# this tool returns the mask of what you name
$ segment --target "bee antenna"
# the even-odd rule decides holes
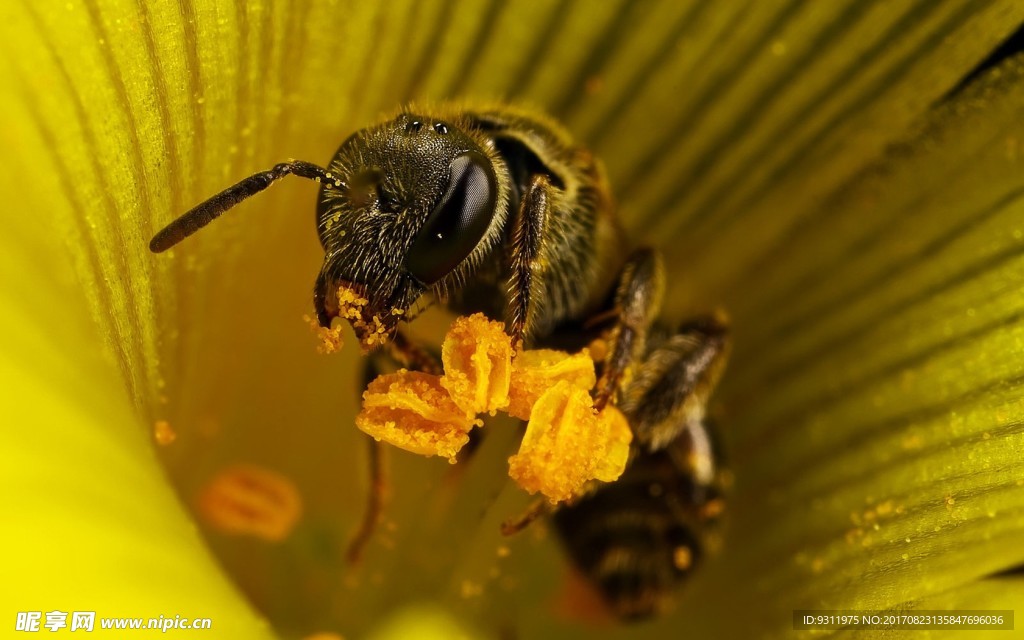
[[[244,200],[264,190],[276,181],[290,174],[320,182],[328,187],[345,188],[346,184],[321,167],[304,161],[291,160],[277,165],[270,169],[253,175],[224,190],[201,203],[176,219],[154,235],[149,245],[152,252],[159,253],[167,250],[193,234],[230,209]]]

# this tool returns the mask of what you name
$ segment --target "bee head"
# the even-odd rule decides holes
[[[508,170],[492,143],[464,123],[450,123],[439,119],[403,113],[390,121],[355,133],[344,142],[327,169],[301,160],[290,160],[253,175],[203,201],[156,233],[149,244],[155,254],[168,250],[243,201],[259,193],[289,174],[321,182],[317,216],[318,234],[326,256],[314,290],[314,302],[320,324],[326,327],[339,312],[338,287],[344,285],[366,300],[360,307],[363,318],[348,317],[359,335],[370,330],[389,337],[409,307],[424,293],[431,290],[440,295],[457,288],[500,242],[507,215],[510,182]]]
[[[313,294],[320,324],[327,326],[338,313],[337,290],[342,284],[357,290],[368,301],[362,310],[365,322],[355,324],[374,326],[373,317],[384,323],[389,335],[412,304],[428,290],[441,295],[458,286],[499,243],[507,215],[508,187],[507,170],[492,147],[457,125],[428,117],[404,112],[393,120],[355,133],[342,144],[327,170],[343,184],[339,189],[331,184],[322,185],[317,215],[317,229],[326,256]]]

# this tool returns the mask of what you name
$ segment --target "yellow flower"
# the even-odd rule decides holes
[[[1024,600],[1020,576],[990,577],[1024,562],[1024,392],[1024,170],[1024,68],[1012,57],[963,81],[1024,19],[1018,2],[525,2],[132,2],[122,0],[39,3],[15,0],[0,6],[4,230],[0,238],[0,374],[6,414],[2,624],[13,625],[18,611],[95,610],[97,615],[210,617],[218,638],[255,638],[332,632],[360,636],[409,603],[433,602],[422,623],[444,635],[450,611],[482,635],[514,629],[520,637],[591,637],[595,632],[559,618],[551,607],[566,570],[556,543],[539,528],[510,542],[499,539],[498,524],[526,500],[504,475],[517,430],[495,428],[471,465],[457,467],[392,451],[391,504],[361,566],[349,566],[343,550],[361,515],[366,484],[364,439],[352,425],[360,387],[355,349],[321,357],[303,324],[320,258],[313,225],[314,188],[287,180],[164,257],[152,257],[146,245],[155,229],[228,183],[290,157],[325,163],[343,137],[406,100],[506,96],[549,110],[604,159],[628,228],[668,249],[670,318],[722,306],[731,316],[736,348],[714,406],[734,480],[721,547],[682,590],[677,612],[636,632],[643,637],[784,637],[791,634],[793,609],[1008,608]],[[196,498],[219,472],[236,464],[261,466],[301,495],[302,512],[283,543],[224,535],[195,518]],[[390,629],[409,629],[400,615]]]

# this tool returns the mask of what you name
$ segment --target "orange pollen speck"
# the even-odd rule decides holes
[[[174,442],[177,438],[177,434],[173,429],[167,420],[159,420],[154,423],[154,440],[161,446],[167,446]]]
[[[693,558],[691,549],[683,545],[675,548],[673,555],[673,563],[675,567],[681,571],[687,571],[692,565]]]

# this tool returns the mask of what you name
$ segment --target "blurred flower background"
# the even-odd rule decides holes
[[[0,372],[7,434],[0,455],[4,484],[3,625],[13,625],[17,610],[96,610],[98,615],[211,617],[217,638],[304,637],[319,632],[364,635],[511,637],[783,637],[792,633],[792,609],[1010,608],[1023,601],[1024,527],[1024,65],[1017,56],[1024,6],[1011,0],[772,2],[397,0],[388,3],[94,0],[42,3],[14,0],[0,5],[4,232],[0,239]],[[542,526],[503,541],[497,524],[527,502],[504,473],[516,430],[497,424],[473,463],[461,468],[395,451],[385,523],[358,567],[345,562],[345,546],[361,516],[367,483],[366,445],[352,424],[360,382],[356,350],[319,357],[303,320],[321,258],[313,223],[315,188],[288,180],[159,259],[146,250],[152,233],[188,207],[244,176],[290,157],[325,163],[345,136],[408,100],[499,98],[527,102],[559,118],[604,160],[632,237],[664,247],[670,266],[669,316],[724,307],[735,326],[735,350],[714,406],[734,482],[719,551],[682,591],[673,615],[627,630],[586,621],[557,544]],[[282,500],[298,517],[282,541],[226,534],[202,508],[204,492],[219,473],[259,468],[240,490],[257,516],[273,519]]]

